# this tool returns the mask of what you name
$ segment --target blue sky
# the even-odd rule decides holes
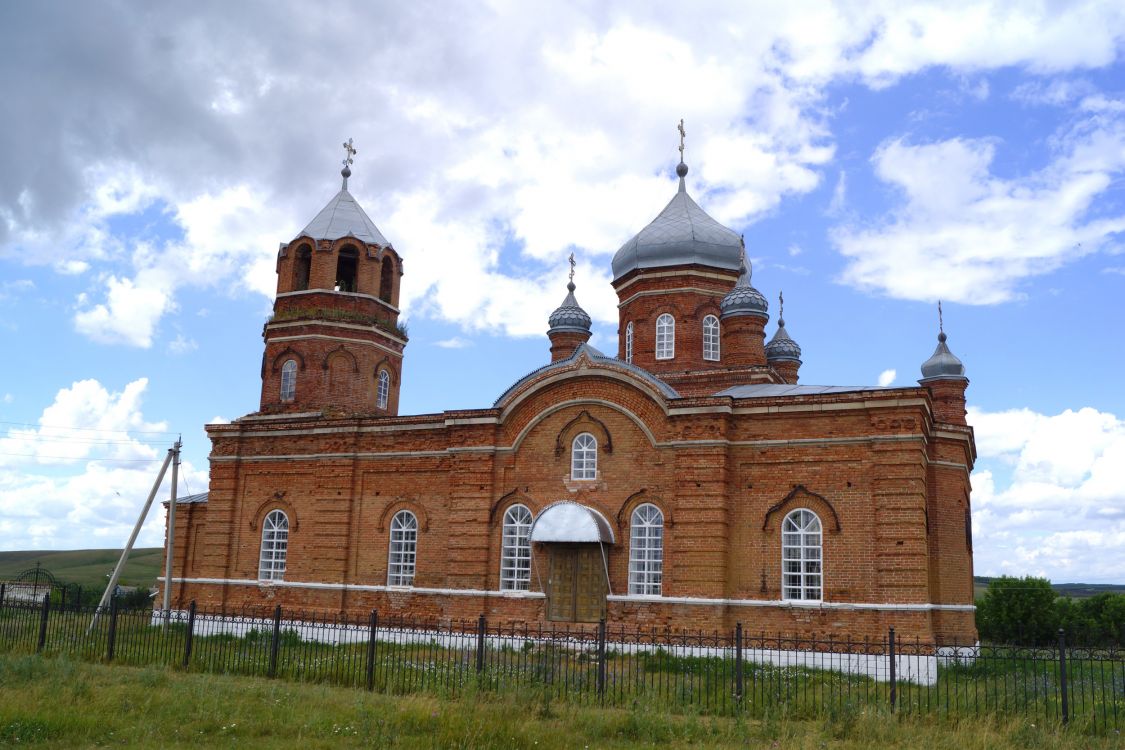
[[[803,349],[802,383],[911,385],[936,344],[936,299],[944,300],[946,331],[971,380],[968,396],[980,457],[972,479],[977,573],[1042,574],[1056,580],[1125,581],[1125,356],[1119,329],[1125,317],[1125,14],[1116,3],[751,4],[735,3],[439,4],[200,4],[182,7],[4,5],[0,10],[0,72],[14,85],[0,103],[0,341],[9,363],[0,382],[0,549],[110,547],[123,544],[170,440],[184,435],[184,491],[202,491],[207,482],[205,422],[238,418],[258,406],[262,324],[270,311],[277,243],[290,240],[337,191],[343,139],[358,146],[350,190],[404,257],[403,308],[409,332],[400,409],[405,414],[487,406],[515,379],[547,361],[546,317],[565,295],[567,255],[576,254],[578,298],[595,319],[594,346],[616,351],[616,312],[608,262],[617,248],[657,214],[674,191],[678,119],[685,119],[689,191],[710,214],[745,235],[756,286],[772,300],[785,290],[787,328]],[[161,544],[161,519],[153,517],[140,543]]]

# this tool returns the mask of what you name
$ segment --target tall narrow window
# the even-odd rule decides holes
[[[380,284],[379,297],[384,301],[391,304],[394,280],[394,263],[390,257],[384,256],[380,269]]]
[[[523,591],[529,590],[531,557],[530,532],[532,521],[531,511],[523,505],[514,505],[505,512],[502,530],[502,548],[500,582],[500,590]]]
[[[597,440],[591,433],[581,433],[572,441],[572,467],[571,478],[577,480],[596,479],[597,469]]]
[[[718,318],[713,315],[706,315],[703,320],[703,359],[707,361],[718,361],[720,358],[720,326]]]
[[[386,370],[380,370],[377,377],[377,407],[381,409],[387,409],[389,394],[390,376]]]
[[[393,517],[390,528],[390,546],[388,562],[388,586],[412,586],[414,577],[418,530],[417,517],[409,511],[401,510]]]
[[[625,360],[627,363],[631,363],[633,359],[634,331],[634,327],[633,322],[629,322],[626,327],[625,332],[625,345],[624,349],[625,353]]]
[[[290,359],[283,364],[281,371],[281,389],[280,396],[282,401],[292,401],[295,397],[297,373],[298,366],[296,360]]]
[[[782,555],[783,575],[782,588],[783,600],[813,600],[818,601],[822,599],[822,529],[820,520],[811,510],[799,509],[787,514],[782,525]]]
[[[629,591],[630,595],[648,595],[657,596],[661,595],[663,552],[663,513],[653,504],[644,504],[637,507],[632,514],[630,525]]]
[[[655,358],[659,360],[664,359],[673,359],[675,351],[675,325],[674,318],[669,314],[665,313],[660,315],[657,319],[656,324],[656,341]]]
[[[286,564],[289,525],[288,518],[282,510],[272,510],[266,517],[263,523],[258,576],[259,580],[283,580]]]
[[[346,246],[340,249],[338,256],[335,287],[336,291],[349,292],[356,292],[358,262],[359,254],[357,248]]]
[[[311,250],[308,244],[302,244],[296,251],[293,274],[293,287],[294,291],[300,291],[307,290],[309,286],[311,265]]]

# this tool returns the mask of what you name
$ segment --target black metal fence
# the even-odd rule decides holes
[[[1093,733],[1120,731],[1125,725],[1125,653],[1115,648],[1073,647],[1062,632],[1053,648],[998,646],[943,647],[896,640],[893,628],[880,641],[816,640],[752,634],[739,625],[731,632],[670,632],[601,623],[594,626],[495,626],[484,620],[442,623],[370,613],[366,618],[326,618],[276,608],[271,615],[206,612],[193,605],[186,611],[125,610],[114,604],[99,614],[94,607],[4,600],[0,590],[0,652],[57,654],[137,665],[165,665],[194,671],[262,676],[363,688],[393,694],[427,693],[454,696],[474,691],[516,692],[547,704],[555,700],[615,706],[648,704],[665,709],[770,717],[844,716],[870,708],[914,714],[950,715],[1023,714],[1047,721],[1076,724]]]

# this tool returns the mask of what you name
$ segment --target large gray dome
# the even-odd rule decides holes
[[[612,260],[612,268],[615,280],[636,269],[696,264],[738,271],[741,259],[741,241],[738,234],[720,224],[701,209],[687,193],[684,180],[688,168],[682,162],[676,171],[680,174],[679,191],[655,219],[619,249]]]
[[[921,369],[923,376],[923,380],[938,379],[965,379],[965,369],[961,361],[951,352],[946,343],[947,335],[941,332],[938,337],[938,344],[933,355],[922,365]]]
[[[563,331],[589,333],[591,328],[592,321],[590,317],[578,303],[574,295],[575,286],[572,281],[568,285],[568,294],[561,305],[550,315],[549,320],[550,327],[548,333],[563,332]]]

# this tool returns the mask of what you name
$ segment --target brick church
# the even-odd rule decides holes
[[[491,622],[607,622],[678,628],[733,628],[812,637],[882,637],[890,625],[907,637],[940,644],[975,641],[969,477],[975,457],[973,431],[965,422],[965,370],[941,336],[915,387],[848,387],[799,384],[802,351],[754,284],[740,235],[710,217],[687,192],[687,165],[677,165],[678,187],[666,207],[614,255],[612,268],[620,318],[617,352],[608,355],[590,346],[591,319],[578,302],[574,282],[547,323],[550,359],[480,409],[400,416],[407,336],[397,320],[403,257],[348,192],[348,158],[342,188],[296,237],[279,247],[274,313],[265,325],[260,408],[230,424],[210,424],[210,492],[177,502],[172,605],[234,609],[282,607],[359,616],[371,611],[444,620],[487,616]]]

